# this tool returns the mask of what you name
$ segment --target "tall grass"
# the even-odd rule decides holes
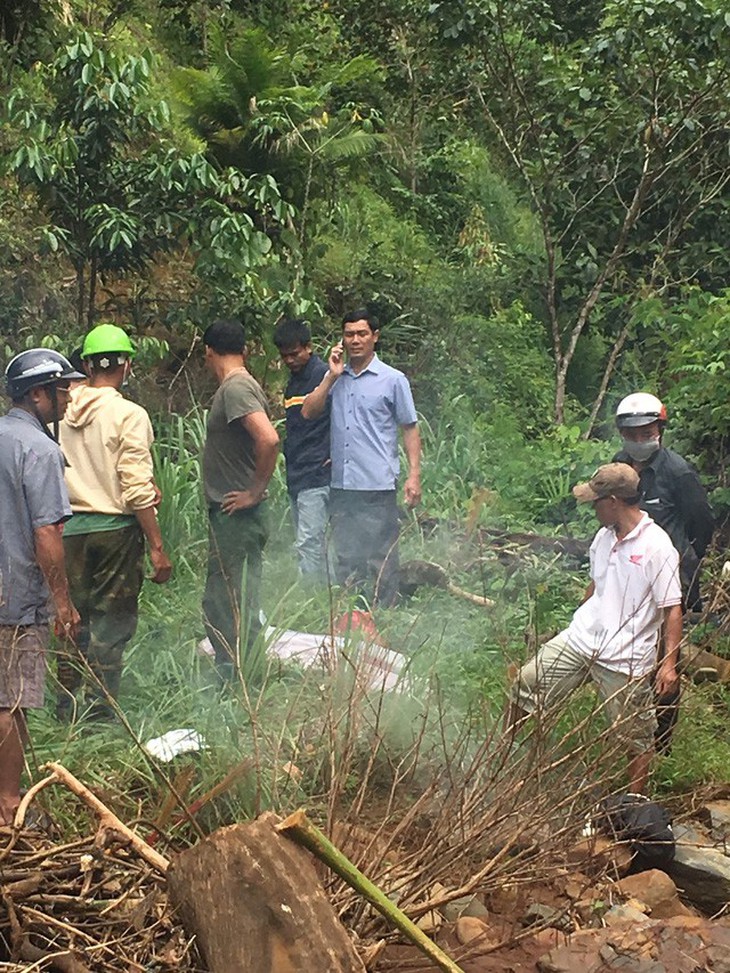
[[[579,426],[560,427],[539,438],[524,435],[514,417],[503,410],[480,411],[472,401],[457,395],[449,405],[449,409],[432,422],[422,417],[420,423],[424,451],[422,477],[425,511],[436,518],[463,521],[473,517],[474,522],[516,529],[553,528],[569,531],[580,524],[587,534],[591,531],[584,512],[576,511],[570,490],[575,483],[590,477],[598,465],[611,459],[611,444],[583,441]]]

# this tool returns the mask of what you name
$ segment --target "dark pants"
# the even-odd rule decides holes
[[[330,489],[330,512],[336,556],[336,578],[341,585],[353,585],[365,594],[372,592],[371,603],[390,608],[398,599],[399,571],[399,557],[398,548],[399,524],[396,491],[358,491]]]
[[[222,679],[230,679],[241,668],[248,681],[256,674],[257,662],[253,649],[261,629],[259,617],[262,564],[262,553],[268,536],[267,519],[262,505],[228,515],[214,507],[209,510],[209,551],[207,575],[203,603],[204,622],[207,634],[215,650],[216,664]]]
[[[76,647],[65,648],[58,660],[58,677],[61,688],[58,697],[58,715],[65,719],[71,714],[74,696],[82,684],[84,667],[79,657],[86,660],[96,678],[88,685],[88,694],[95,702],[95,716],[111,716],[112,712],[100,683],[115,700],[119,693],[124,648],[134,635],[138,618],[138,600],[143,580],[144,560],[144,534],[137,523],[120,529],[64,537],[65,560],[71,598],[81,617],[80,631]]]
[[[668,695],[655,695],[657,727],[655,735],[655,749],[658,754],[665,756],[670,754],[672,749],[672,737],[678,721],[680,701],[680,690],[679,685],[676,690]]]
[[[658,755],[667,756],[671,754],[673,735],[678,722],[681,696],[681,683],[678,682],[676,689],[670,693],[661,695],[655,692],[657,728],[655,735],[655,750]],[[658,648],[657,662],[661,662],[665,655],[665,646],[664,639],[660,638]],[[686,621],[686,609],[683,603],[683,613]]]

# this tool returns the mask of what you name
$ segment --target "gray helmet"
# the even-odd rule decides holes
[[[86,378],[83,374],[75,370],[66,357],[53,349],[35,348],[21,352],[10,361],[5,372],[7,394],[13,399],[21,399],[31,388],[67,381]]]

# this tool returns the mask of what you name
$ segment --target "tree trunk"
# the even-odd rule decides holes
[[[583,439],[587,440],[591,437],[598,413],[602,405],[617,362],[629,334],[631,322],[629,318],[614,342],[606,364],[598,393],[592,407],[587,428],[583,435]]]
[[[91,259],[87,315],[87,325],[88,329],[93,329],[96,309],[95,305],[96,301],[96,296],[98,269],[98,259],[96,254],[93,253]]]
[[[568,358],[561,356],[556,363],[556,368],[554,408],[554,423],[561,426],[564,422],[567,374],[569,362]]]
[[[276,816],[267,812],[252,823],[226,827],[176,856],[167,874],[170,893],[189,934],[195,936],[209,973],[228,973],[251,970],[257,973],[295,973],[307,970],[331,973],[364,973],[364,967],[325,894],[308,853],[275,832]]]
[[[77,324],[80,330],[84,328],[85,314],[85,261],[82,260],[75,264],[77,287],[77,305],[76,309],[77,319]]]

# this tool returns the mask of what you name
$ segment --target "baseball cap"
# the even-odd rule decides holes
[[[611,463],[599,467],[588,482],[579,484],[573,487],[573,494],[579,502],[590,502],[611,496],[626,500],[635,500],[639,495],[639,475],[632,467],[624,463]]]

